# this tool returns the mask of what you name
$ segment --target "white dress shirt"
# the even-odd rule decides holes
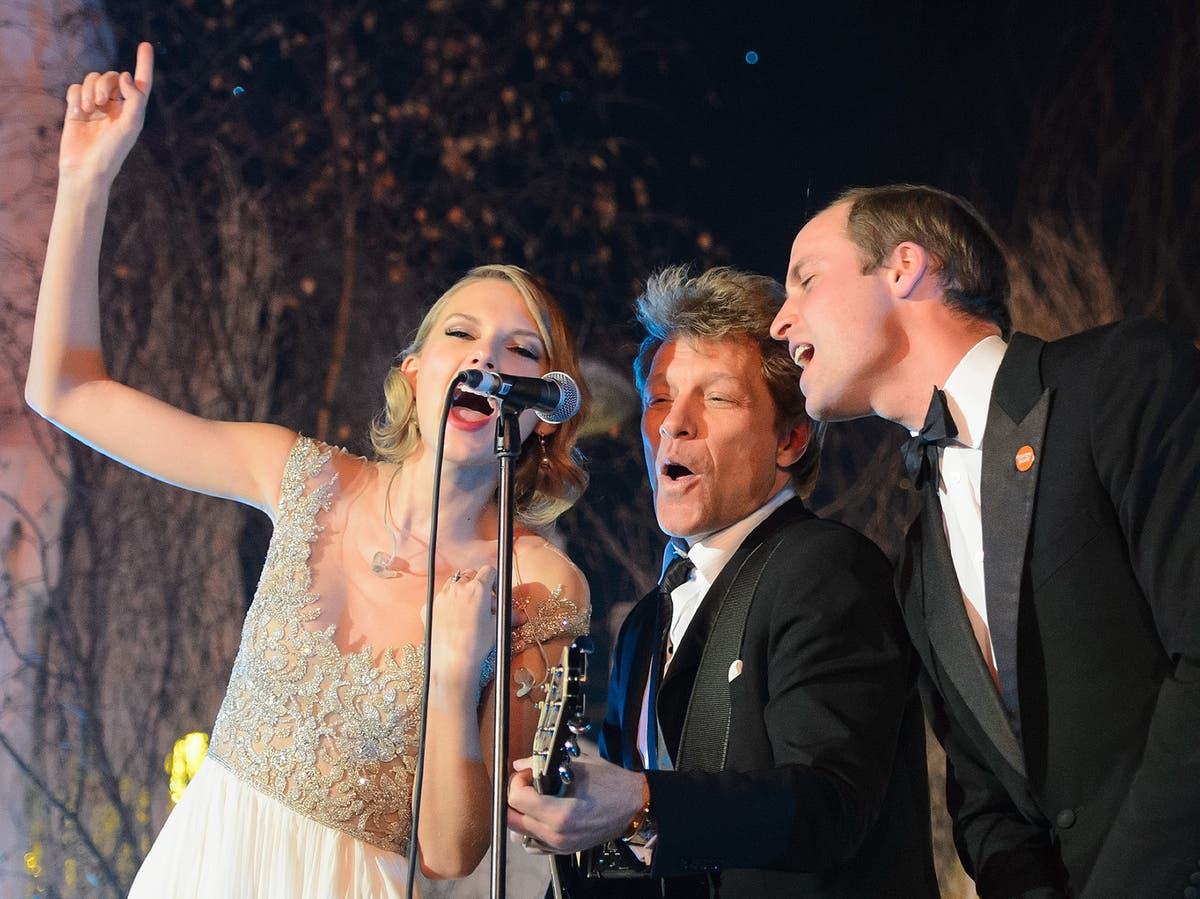
[[[978,343],[962,358],[947,380],[943,388],[951,414],[958,429],[957,438],[942,449],[938,490],[946,534],[954,566],[963,595],[966,610],[981,651],[995,680],[994,650],[987,624],[981,508],[981,474],[982,450],[993,384],[1008,345],[999,336],[989,336]]]

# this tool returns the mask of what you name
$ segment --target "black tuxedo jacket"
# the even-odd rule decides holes
[[[989,677],[966,616],[944,533],[939,502],[930,487],[897,572],[906,625],[924,665],[933,721],[947,751],[950,801],[960,853],[983,898],[1062,896],[1179,899],[1200,880],[1200,438],[1200,353],[1158,324],[1128,321],[1048,344],[1021,334],[1014,336],[995,381],[983,447],[981,501],[989,620],[994,600],[1005,599],[1015,613],[992,624],[994,643],[1015,645],[1018,707],[1009,713]],[[1021,472],[1013,461],[1022,447],[1034,449],[1033,467]]]
[[[751,550],[781,534],[763,571],[750,608],[740,649],[741,673],[729,682],[731,712],[725,770],[646,772],[660,837],[653,858],[653,875],[664,880],[666,896],[710,895],[694,872],[712,871],[722,899],[892,897],[918,899],[938,896],[931,858],[923,724],[913,687],[916,667],[904,637],[887,561],[868,539],[842,525],[817,519],[796,499],[782,506],[750,534],[711,587],[679,645],[661,685],[656,707],[666,741],[675,757],[701,655],[721,603]],[[618,637],[600,748],[605,757],[634,770],[642,768],[636,745],[639,713],[650,664],[657,664],[657,590],[632,609]],[[609,895],[636,895],[629,885],[610,891]]]

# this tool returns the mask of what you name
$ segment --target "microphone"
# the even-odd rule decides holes
[[[549,423],[561,423],[573,417],[580,409],[580,395],[578,386],[570,376],[562,372],[552,371],[541,377],[530,377],[510,375],[473,369],[468,369],[459,373],[459,381],[463,390],[476,394],[493,398],[521,409],[532,409],[542,421]]]

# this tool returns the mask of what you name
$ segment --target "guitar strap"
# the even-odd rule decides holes
[[[724,768],[728,744],[731,713],[729,687],[731,666],[739,657],[748,614],[764,568],[777,550],[788,529],[784,529],[754,549],[741,565],[724,598],[702,653],[686,713],[675,765],[677,769],[719,771]]]

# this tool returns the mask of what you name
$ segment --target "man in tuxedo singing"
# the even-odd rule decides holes
[[[531,788],[530,759],[519,762],[509,790],[509,824],[537,848],[572,852],[613,840],[646,865],[650,879],[601,880],[588,895],[680,897],[891,897],[915,899],[938,896],[931,860],[923,727],[914,687],[915,661],[906,642],[886,559],[869,540],[847,527],[817,518],[803,504],[817,474],[821,429],[807,416],[790,359],[767,330],[785,295],[774,280],[721,267],[692,278],[679,266],[651,278],[637,308],[647,333],[634,366],[642,402],[642,437],[659,525],[668,536],[662,583],[631,610],[616,643],[599,759],[585,755],[575,761],[570,797],[542,797]]]
[[[795,237],[787,278],[788,299],[771,327],[797,364],[809,414],[824,421],[876,414],[910,429],[904,454],[914,485],[925,494],[922,512],[911,528],[897,575],[903,615],[924,669],[923,686],[948,758],[948,796],[961,856],[983,899],[1074,897],[1136,899],[1192,899],[1200,889],[1200,353],[1159,324],[1124,321],[1050,343],[1010,332],[1005,256],[989,228],[964,200],[931,188],[896,185],[850,191],[812,219]]]

